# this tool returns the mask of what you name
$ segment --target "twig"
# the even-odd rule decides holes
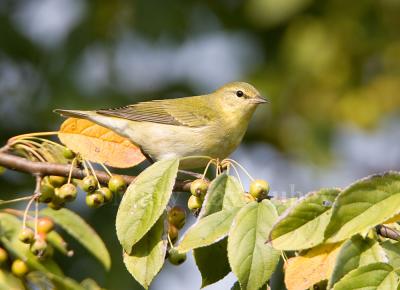
[[[21,157],[16,156],[5,152],[5,147],[0,148],[0,165],[9,169],[34,175],[38,175],[45,176],[51,175],[68,177],[71,168],[71,164],[61,164],[45,162],[34,162]],[[190,181],[183,181],[177,180],[174,187],[174,191],[186,192],[190,192]],[[100,183],[104,184],[108,184],[110,177],[105,171],[95,170],[96,175]],[[83,179],[86,175],[85,171],[78,168],[74,168],[71,174],[72,178]],[[118,176],[122,177],[127,184],[130,184],[137,176],[125,175],[120,175],[114,174],[114,176]]]

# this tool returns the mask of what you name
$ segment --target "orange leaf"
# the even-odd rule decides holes
[[[336,257],[340,248],[341,243],[334,244],[326,244],[318,246],[309,250],[305,254],[288,259],[285,265],[285,284],[288,290],[300,290],[307,289],[321,281],[329,278],[334,268]]]
[[[87,120],[74,118],[69,118],[64,121],[59,130],[58,137],[63,144],[75,152],[79,153],[84,158],[93,162],[103,163],[110,166],[118,168],[126,168],[134,166],[140,163],[147,158],[142,154],[140,149],[127,139],[106,128]]]
[[[383,224],[387,224],[394,223],[400,221],[400,214],[397,214],[395,215],[384,222],[383,223]]]

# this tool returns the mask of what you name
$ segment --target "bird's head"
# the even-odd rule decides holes
[[[224,111],[231,112],[240,112],[245,113],[254,111],[257,105],[269,102],[264,98],[261,95],[256,88],[249,84],[244,82],[233,82],[225,85],[216,90],[214,93],[217,97],[219,104]]]

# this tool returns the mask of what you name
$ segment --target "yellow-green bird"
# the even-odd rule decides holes
[[[135,144],[140,147],[143,152],[154,161],[172,158],[179,158],[191,156],[206,156],[222,160],[231,154],[239,145],[247,129],[250,120],[257,106],[267,102],[253,86],[244,82],[232,82],[221,87],[212,93],[205,95],[172,99],[148,101],[113,109],[104,109],[92,111],[66,110],[59,109],[54,111],[65,116],[87,119],[107,128],[129,139]],[[204,166],[209,160],[199,158],[197,159],[185,159],[180,163],[180,168],[196,168]]]

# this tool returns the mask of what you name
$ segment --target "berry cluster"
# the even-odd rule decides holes
[[[42,179],[38,201],[46,204],[52,209],[57,210],[65,206],[66,202],[71,202],[75,200],[78,192],[77,187],[65,177],[57,176],[48,176]],[[92,208],[97,208],[110,201],[113,199],[114,194],[123,194],[126,189],[126,184],[123,178],[119,176],[111,176],[108,183],[108,187],[102,187],[97,180],[95,176],[89,175],[81,180],[74,180],[74,183],[79,184],[82,190],[87,193],[86,200],[87,205]]]
[[[178,239],[179,234],[179,230],[182,229],[185,224],[186,220],[186,214],[185,209],[179,206],[173,206],[168,212],[168,237],[171,244],[167,256],[170,263],[174,265],[179,265],[183,263],[186,259],[186,253],[179,253],[173,246]]]
[[[54,228],[54,223],[51,219],[46,217],[42,217],[37,220],[37,231],[36,235],[32,229],[28,227],[24,227],[21,231],[18,237],[20,241],[26,244],[29,244],[31,252],[36,256],[41,259],[45,259],[52,256],[54,251],[52,246],[48,244],[46,240],[47,234],[51,232]]]
[[[191,195],[188,201],[188,208],[196,215],[197,215],[201,208],[210,183],[203,179],[195,179],[191,184],[190,189]]]
[[[16,259],[12,261],[11,266],[11,272],[16,276],[20,278],[24,277],[29,271],[28,265],[23,261],[19,259]],[[0,247],[0,270],[1,272],[1,268],[6,266],[7,265],[10,258],[8,253],[4,248]]]

